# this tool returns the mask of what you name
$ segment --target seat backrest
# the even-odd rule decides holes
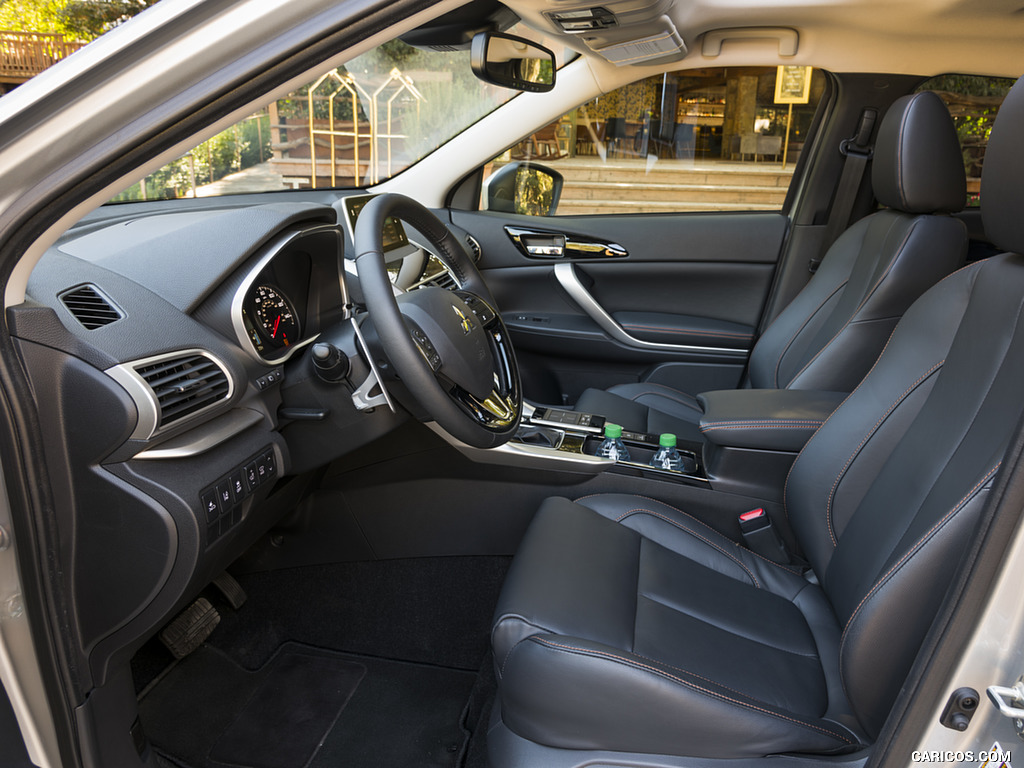
[[[879,129],[872,166],[872,183],[876,199],[887,208],[864,218],[845,231],[828,250],[818,270],[807,285],[766,330],[752,350],[746,384],[756,388],[784,388],[851,391],[874,362],[903,312],[928,288],[963,264],[969,240],[963,223],[947,214],[961,210],[966,199],[965,172],[958,139],[948,110],[935,93],[925,92],[899,98],[888,110]]]
[[[809,442],[795,462],[787,483],[786,506],[793,529],[827,594],[843,629],[839,658],[843,684],[855,712],[868,732],[877,734],[929,628],[971,534],[1024,406],[1020,383],[1024,374],[1024,256],[1006,254],[963,268],[930,290],[907,311],[871,372]],[[1024,87],[1019,81],[1002,107],[987,150],[983,190],[985,227],[1002,248],[1024,252],[1024,217],[1016,209],[1024,198],[1024,161],[1019,159],[1015,139],[1024,129]]]

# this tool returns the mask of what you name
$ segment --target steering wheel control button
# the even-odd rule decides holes
[[[411,331],[411,335],[422,353],[430,365],[432,370],[435,372],[439,370],[442,364],[440,356],[433,344],[423,331],[419,328],[414,326]]]
[[[495,316],[494,310],[485,302],[476,295],[462,292],[458,294],[470,309],[481,325],[485,326],[491,322]]]

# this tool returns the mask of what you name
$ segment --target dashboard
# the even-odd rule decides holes
[[[89,686],[100,684],[116,665],[299,502],[312,469],[393,430],[409,416],[402,410],[358,408],[353,395],[371,376],[360,347],[347,279],[346,235],[334,207],[312,203],[271,203],[241,208],[124,207],[103,209],[77,225],[46,252],[29,279],[27,302],[8,311],[8,322],[41,408],[38,417],[49,439],[46,450],[63,454],[49,465],[67,467],[67,477],[52,478],[60,568],[74,602],[68,628]],[[318,340],[330,341],[348,360],[349,376],[338,383],[323,382],[302,350]]]

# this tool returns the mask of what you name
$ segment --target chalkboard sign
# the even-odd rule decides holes
[[[812,66],[778,66],[775,90],[775,104],[805,104],[809,103]]]

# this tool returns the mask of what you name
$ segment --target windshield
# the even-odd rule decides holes
[[[517,94],[516,91],[483,83],[471,73],[469,50],[439,51],[420,49],[395,38],[325,73],[304,87],[277,100],[116,195],[111,202],[118,202],[314,188],[361,188],[393,177]],[[534,31],[516,25],[509,31],[553,47]]]

